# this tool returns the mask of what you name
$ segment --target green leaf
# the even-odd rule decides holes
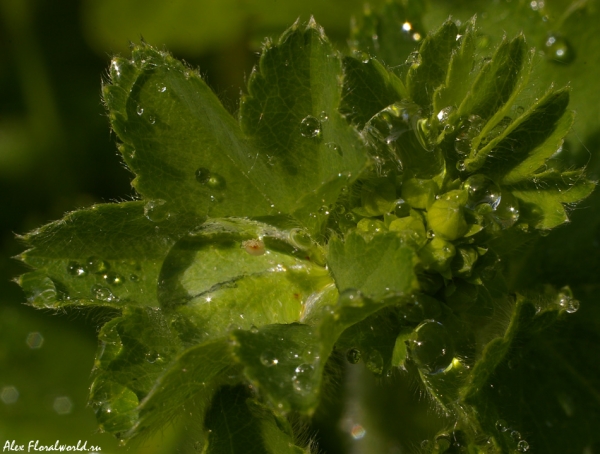
[[[269,454],[301,454],[307,452],[293,444],[291,427],[288,421],[273,414],[268,408],[251,398],[249,391],[241,387],[233,388],[226,387],[221,389],[213,398],[212,406],[207,413],[205,425],[209,431],[208,445],[204,452],[208,454],[262,453]]]
[[[428,35],[419,48],[419,55],[414,63],[410,67],[407,76],[407,86],[412,100],[423,108],[429,109],[432,104],[433,96],[434,91],[445,81],[452,50],[456,46],[458,31],[456,24],[452,21],[448,20],[437,30],[433,33]]]
[[[88,305],[121,307],[125,305],[158,306],[156,287],[162,263],[171,246],[197,222],[192,217],[179,213],[157,222],[148,219],[152,216],[142,202],[126,202],[128,203],[96,205],[88,209],[70,213],[62,220],[51,223],[24,236],[24,240],[31,248],[20,256],[23,261],[37,270],[22,276],[19,281],[26,293],[30,304],[40,307],[56,307],[72,305]]]
[[[265,45],[257,70],[252,73],[248,85],[248,94],[242,98],[240,109],[240,123],[243,130],[256,150],[247,162],[253,173],[253,178],[257,179],[279,209],[289,213],[304,209],[298,200],[330,181],[337,179],[339,175],[354,176],[366,165],[366,157],[354,129],[350,127],[338,112],[341,95],[338,79],[342,74],[340,59],[319,26],[312,19],[305,28],[297,23],[282,35],[277,44],[269,42]],[[311,207],[314,212],[321,206],[334,203],[342,187],[334,186],[322,196],[320,205]],[[305,214],[300,220],[307,222]]]
[[[416,277],[413,270],[414,253],[411,248],[403,245],[399,237],[393,233],[375,235],[372,240],[368,242],[358,233],[350,233],[343,241],[338,238],[332,238],[329,244],[328,263],[339,291],[342,292],[349,289],[356,289],[368,296],[377,300],[389,294],[407,295],[416,289]]]

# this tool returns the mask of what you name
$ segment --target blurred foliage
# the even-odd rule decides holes
[[[104,320],[102,312],[85,317],[73,312],[50,315],[22,306],[23,294],[10,280],[24,270],[10,257],[23,250],[13,233],[22,233],[63,215],[65,211],[134,194],[129,184],[131,175],[122,167],[100,98],[100,82],[114,53],[125,53],[129,42],[144,39],[156,46],[164,46],[199,69],[230,110],[237,110],[236,97],[257,58],[255,53],[262,37],[280,32],[300,16],[305,20],[312,14],[327,29],[330,39],[343,48],[351,16],[361,12],[363,0],[341,1],[226,0],[221,2],[184,0],[172,2],[129,0],[71,0],[60,2],[24,0],[1,0],[0,5],[0,189],[2,193],[0,217],[0,391],[14,386],[19,393],[15,403],[0,402],[0,439],[76,442],[80,439],[99,444],[106,453],[120,450],[112,437],[97,434],[94,413],[86,406],[88,379],[94,357],[96,326]],[[465,21],[477,12],[479,27],[487,33],[479,37],[478,45],[485,48],[495,45],[505,32],[510,37],[523,30],[529,46],[538,47],[534,83],[543,90],[552,80],[558,86],[571,85],[571,108],[578,112],[573,132],[563,147],[562,158],[573,166],[587,163],[592,178],[600,176],[600,162],[598,158],[600,106],[596,95],[599,83],[600,37],[596,31],[600,13],[598,0],[453,0],[426,0],[421,23],[424,33],[450,16]],[[597,192],[571,215],[572,222],[539,241],[526,260],[512,271],[513,280],[525,288],[536,280],[561,285],[570,283],[583,308],[576,319],[589,330],[597,333],[597,277],[600,266],[600,199]],[[426,401],[406,392],[407,386],[400,378],[385,383],[397,393],[386,422],[418,414],[401,427],[413,435],[414,445],[444,424],[426,412]],[[337,389],[316,413],[316,423],[343,439],[352,428],[334,426],[333,421],[364,410],[369,422],[369,404],[362,410],[335,405],[358,384],[359,369],[350,372],[345,389]],[[174,452],[180,435],[174,428],[149,441],[139,452]],[[390,390],[363,388],[360,398],[377,408]],[[386,438],[400,439],[396,429],[379,421],[371,426],[386,431]],[[39,349],[32,348],[30,333],[40,333],[44,340]],[[333,441],[319,440],[324,449]],[[363,447],[377,453],[382,447]]]

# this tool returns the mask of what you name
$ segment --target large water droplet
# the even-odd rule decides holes
[[[309,364],[302,364],[295,368],[295,373],[292,379],[293,386],[296,391],[304,394],[309,393],[312,389],[312,382],[314,370],[313,366]]]
[[[501,201],[501,192],[499,186],[494,183],[491,179],[481,174],[477,174],[469,177],[463,184],[463,188],[468,191],[469,198],[466,206],[469,208],[474,209],[483,204],[488,205],[492,211],[497,208]]]
[[[82,277],[86,275],[87,271],[85,267],[77,262],[72,261],[68,263],[67,268],[67,272],[71,275],[77,277]]]
[[[226,182],[224,178],[220,175],[216,173],[212,172],[209,169],[201,167],[196,170],[195,175],[197,181],[202,184],[214,190],[222,190],[226,187]]]
[[[373,373],[380,376],[383,372],[384,366],[384,362],[382,354],[377,350],[371,350],[368,355],[365,362],[366,367]]]
[[[320,121],[312,115],[308,115],[301,121],[300,128],[300,132],[303,137],[310,138],[319,138],[321,135],[321,130],[322,126]]]
[[[504,229],[511,227],[518,221],[520,214],[518,199],[509,192],[505,192],[502,196],[501,201],[495,210],[492,214],[493,219]]]
[[[569,42],[565,38],[555,34],[550,34],[546,40],[544,49],[547,59],[554,62],[562,64],[569,64],[575,59],[575,53]]]
[[[110,268],[110,264],[106,261],[94,256],[87,258],[85,268],[90,272],[96,274],[101,274],[107,272]]]
[[[166,201],[161,199],[155,199],[157,200],[152,200],[146,203],[144,207],[144,214],[146,218],[153,222],[161,222],[167,220],[170,216],[169,208]]]
[[[520,440],[517,444],[517,448],[519,452],[527,452],[529,449],[529,443],[525,440]]]
[[[280,362],[279,361],[275,354],[272,351],[268,350],[263,352],[260,356],[260,360],[263,365],[267,367],[271,367],[276,365]]]
[[[359,349],[355,348],[352,348],[347,351],[346,356],[347,361],[351,364],[356,364],[360,361],[361,357],[361,353]]]
[[[115,302],[119,299],[113,294],[109,288],[98,285],[94,285],[91,289],[91,293],[94,298],[101,301],[110,302]]]
[[[426,320],[419,325],[415,331],[417,338],[410,343],[410,349],[411,357],[420,368],[431,374],[441,373],[450,365],[454,356],[454,348],[452,340],[445,327],[439,322],[432,320]]]

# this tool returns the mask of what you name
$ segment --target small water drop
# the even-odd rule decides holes
[[[492,211],[496,210],[502,199],[499,186],[494,183],[493,180],[482,174],[477,174],[469,177],[463,184],[463,188],[467,190],[469,198],[466,206],[469,208],[474,209],[480,205],[485,204],[489,206]]]
[[[118,286],[122,285],[124,281],[124,277],[117,273],[113,271],[109,271],[102,276],[106,283],[112,286]]]
[[[347,289],[339,294],[338,304],[342,306],[357,307],[363,307],[365,303],[364,298],[362,294],[359,290],[353,289]]]
[[[521,440],[522,437],[520,433],[516,430],[512,430],[510,434],[511,438],[515,441],[517,441]]]
[[[329,119],[329,118],[328,114],[324,111],[322,111],[319,115],[319,121],[324,122],[328,121]]]
[[[295,373],[292,379],[293,386],[296,391],[304,394],[309,393],[312,389],[312,380],[314,373],[314,367],[309,364],[302,364],[295,368]]]
[[[151,125],[155,124],[156,121],[156,117],[151,115],[149,116],[148,117],[148,121]]]
[[[436,238],[435,237],[435,232],[431,229],[427,231],[427,238],[430,239]]]
[[[394,207],[394,214],[398,217],[405,217],[409,215],[410,213],[410,206],[404,199],[400,198],[401,199],[396,200]]]
[[[136,111],[139,116],[141,116],[144,112],[144,108],[139,105],[137,105]]]
[[[414,330],[418,337],[409,344],[411,357],[420,368],[431,374],[435,374],[443,372],[451,363],[454,356],[454,347],[451,338],[446,329],[441,323],[434,320],[425,320]]]
[[[554,62],[562,64],[569,64],[575,59],[575,53],[569,42],[565,38],[555,34],[550,34],[546,40],[544,49],[547,59]]]
[[[345,206],[341,204],[337,204],[335,207],[335,213],[339,215],[343,215],[346,211],[346,207]]]
[[[566,312],[571,314],[576,312],[579,310],[580,304],[578,300],[574,298],[571,290],[568,286],[564,286],[560,291],[558,295],[558,303],[561,307],[565,309]]]
[[[457,160],[456,166],[457,170],[461,171],[459,172],[464,172],[466,169],[466,165],[464,161],[462,160],[458,161]]]
[[[161,84],[157,84],[157,90],[161,93],[162,93],[166,92],[167,88],[165,85]]]
[[[135,274],[131,274],[129,277],[130,281],[134,282],[138,282],[140,277]]]
[[[319,138],[321,135],[321,130],[322,126],[320,121],[316,118],[314,116],[308,115],[301,121],[300,128],[300,132],[303,137],[308,138]]]
[[[195,175],[196,180],[200,183],[214,190],[221,190],[225,188],[226,182],[224,178],[220,175],[216,173],[212,172],[208,169],[203,167],[201,167],[196,170]]]
[[[339,155],[342,156],[343,154],[342,150],[340,146],[333,142],[329,142],[325,144],[326,147],[334,151]]]
[[[525,440],[520,440],[517,444],[517,448],[519,452],[527,452],[529,449],[529,443]]]
[[[500,432],[505,432],[510,429],[506,421],[501,419],[497,421],[496,421],[495,425],[496,429]]]
[[[278,358],[275,355],[272,351],[268,350],[263,352],[260,356],[260,361],[263,365],[267,367],[271,367],[277,365],[279,362]]]
[[[92,256],[87,259],[85,267],[89,272],[96,274],[101,274],[107,272],[110,268],[110,264],[104,260],[94,256]]]
[[[150,351],[145,354],[145,359],[147,362],[152,364],[163,359],[162,358],[161,356],[158,352],[153,350],[154,351]]]
[[[384,366],[384,362],[382,354],[377,350],[371,350],[368,355],[365,362],[366,367],[373,373],[380,376],[383,372]]]
[[[110,302],[114,302],[119,300],[112,292],[109,288],[98,285],[94,285],[91,289],[91,293],[94,298],[101,301]]]
[[[82,277],[86,275],[87,271],[85,267],[77,262],[72,261],[68,263],[67,268],[67,272],[71,275],[77,277]]]
[[[266,251],[264,243],[259,239],[250,239],[242,242],[241,246],[249,255],[256,256],[264,255]]]
[[[347,351],[346,356],[347,361],[351,364],[356,364],[360,361],[361,357],[361,353],[359,349],[355,348],[352,348]]]
[[[146,203],[144,207],[144,214],[147,219],[153,222],[161,222],[167,220],[170,216],[168,205],[166,201],[161,199],[155,199],[157,200],[152,200]]]

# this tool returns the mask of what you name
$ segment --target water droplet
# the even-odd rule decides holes
[[[516,108],[516,112],[518,115],[522,115],[524,113],[525,109],[523,106],[517,106]]]
[[[437,119],[442,123],[448,122],[447,121],[452,112],[456,110],[457,109],[453,106],[449,106],[440,110],[437,115]]]
[[[357,217],[354,213],[350,212],[349,212],[344,215],[345,219],[351,222],[355,222],[357,221]]]
[[[27,336],[26,340],[26,344],[28,345],[30,349],[37,349],[41,348],[44,342],[44,339],[41,333],[37,332],[30,332]]]
[[[161,84],[157,84],[157,90],[161,93],[162,93],[166,92],[167,88],[165,85]]]
[[[466,169],[466,165],[464,161],[462,160],[458,161],[457,160],[456,166],[457,170],[461,171],[459,172],[464,172]]]
[[[114,302],[119,300],[111,291],[111,290],[105,287],[97,285],[94,285],[91,289],[91,293],[94,298],[101,301],[110,302]]]
[[[463,184],[463,188],[468,191],[469,198],[466,206],[469,208],[474,209],[480,205],[485,204],[489,206],[492,210],[496,210],[501,201],[501,192],[499,186],[494,183],[491,179],[481,174],[477,174],[469,177]]]
[[[156,121],[156,117],[151,115],[149,116],[148,117],[148,121],[151,125],[155,124]]]
[[[77,262],[72,261],[68,263],[67,268],[67,272],[71,275],[77,277],[82,277],[86,275],[87,271],[85,267]]]
[[[519,452],[527,452],[529,449],[529,443],[525,440],[520,440],[517,444],[517,448]]]
[[[410,206],[404,199],[400,198],[401,199],[396,200],[394,208],[394,214],[399,217],[405,217],[409,215],[410,213]]]
[[[221,190],[225,188],[226,182],[224,178],[218,174],[211,172],[208,168],[201,167],[196,170],[195,175],[196,180],[200,183],[207,186],[211,189],[216,190]]]
[[[124,281],[124,277],[119,274],[113,271],[109,271],[102,276],[106,282],[110,285],[115,286],[120,286]]]
[[[96,274],[101,274],[107,272],[110,268],[110,264],[107,262],[97,257],[93,256],[87,259],[85,267],[89,272]]]
[[[53,405],[53,409],[57,414],[62,415],[70,414],[73,408],[73,404],[70,398],[66,396],[60,396],[55,398]]]
[[[329,142],[325,144],[326,147],[334,151],[339,155],[342,156],[343,154],[342,150],[340,146],[333,142]]]
[[[425,370],[428,374],[435,374],[443,372],[451,363],[454,356],[454,348],[452,340],[445,327],[440,323],[434,320],[425,320],[416,328],[415,332],[417,336],[416,340],[411,341],[409,345],[410,349],[411,357],[420,368]]]
[[[143,114],[144,110],[139,104],[136,109],[137,114],[140,116]]]
[[[307,249],[313,245],[312,241],[309,234],[305,230],[298,228],[291,229],[289,234],[290,242],[296,247],[300,249]]]
[[[519,431],[513,430],[510,434],[511,438],[515,441],[521,440],[522,437]]]
[[[319,116],[319,120],[322,122],[325,122],[329,120],[329,118],[328,114],[324,111],[322,111]]]
[[[295,374],[292,378],[293,387],[297,392],[304,393],[309,393],[312,389],[312,381],[314,373],[314,367],[309,364],[302,364],[295,368]]]
[[[380,376],[383,372],[384,366],[384,362],[382,354],[377,350],[373,350],[369,352],[369,353],[365,362],[366,367],[373,373]]]
[[[147,362],[152,364],[163,359],[162,358],[161,356],[158,352],[153,350],[154,351],[150,351],[145,354],[145,359]]]
[[[454,148],[457,154],[464,156],[470,155],[471,149],[471,143],[474,137],[479,134],[485,122],[477,115],[471,115],[468,119],[464,119],[460,127],[454,143]]]
[[[338,204],[335,207],[335,213],[339,215],[343,215],[346,211],[346,207],[344,205]]]
[[[16,403],[19,397],[19,392],[16,387],[12,386],[4,386],[0,392],[0,400],[2,400],[7,405]]]
[[[435,238],[435,232],[432,230],[428,230],[427,233],[427,238],[430,239],[431,239]]]
[[[251,325],[250,330],[251,333],[255,334],[259,333],[259,329],[254,325]]]
[[[502,197],[500,203],[492,214],[493,219],[504,229],[511,227],[517,222],[520,216],[519,203],[517,198],[511,192],[506,192]]]
[[[351,364],[356,364],[360,361],[361,357],[361,353],[359,349],[355,348],[352,348],[347,351],[346,356],[347,361]]]
[[[303,137],[308,138],[319,138],[321,135],[321,130],[322,126],[320,121],[316,118],[314,116],[308,115],[301,121],[300,128],[300,132]]]
[[[266,251],[264,243],[259,239],[248,239],[250,240],[243,241],[241,246],[244,248],[247,253],[253,256],[259,256],[265,254]]]
[[[140,277],[135,274],[131,274],[129,277],[130,281],[134,282],[138,282]]]
[[[271,367],[276,365],[280,362],[279,361],[273,352],[269,350],[263,352],[260,356],[260,360],[263,365],[267,367]]]
[[[495,425],[496,429],[500,432],[505,432],[510,429],[506,421],[501,419],[497,421],[496,421]]]
[[[144,207],[144,214],[147,219],[153,222],[161,222],[167,220],[170,216],[168,205],[166,201],[161,199],[155,199],[157,200],[152,200],[146,203]]]
[[[362,307],[365,303],[364,298],[362,294],[359,290],[353,289],[347,289],[339,294],[338,304],[342,306],[357,307]]]
[[[565,38],[555,34],[550,34],[546,40],[544,49],[547,59],[554,62],[562,64],[569,64],[575,59],[575,53],[569,42]]]
[[[577,312],[580,306],[579,301],[574,298],[570,287],[566,286],[560,289],[558,296],[558,303],[560,307],[564,308],[567,313],[573,313]]]

